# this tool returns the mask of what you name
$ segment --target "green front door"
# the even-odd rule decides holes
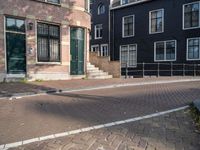
[[[6,18],[6,45],[7,63],[7,73],[10,74],[25,74],[26,70],[26,50],[25,30],[24,21],[22,20],[11,18]]]
[[[70,67],[71,71],[71,75],[83,75],[84,73],[84,30],[85,29],[81,28],[72,27],[70,31],[70,38],[71,36],[70,41],[70,47],[71,61],[71,65],[70,63],[71,69]]]

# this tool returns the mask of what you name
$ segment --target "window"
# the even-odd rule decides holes
[[[123,17],[123,22],[122,20],[123,24],[122,30],[124,31],[122,31],[123,35],[121,36],[126,37],[134,36],[134,15],[130,15],[132,16],[127,16]]]
[[[126,67],[127,64],[127,67],[136,67],[137,65],[137,45],[135,44],[131,45],[125,45],[121,46],[120,50],[121,52],[121,67]]]
[[[154,45],[154,60],[157,61],[175,61],[176,59],[176,40],[171,40],[169,41],[163,41],[155,42]]]
[[[99,45],[92,45],[91,48],[91,52],[99,52]]]
[[[25,24],[24,20],[12,18],[6,18],[6,30],[9,31],[20,32],[25,33]]]
[[[129,3],[129,0],[121,0],[121,5],[124,5]]]
[[[42,23],[38,23],[37,26],[37,53],[38,61],[41,62],[59,62],[60,60],[60,30],[59,26],[46,24]]]
[[[103,27],[102,29],[102,24],[97,24],[99,25],[95,25],[95,39],[101,39],[102,38],[102,34],[104,33],[102,33]]]
[[[183,16],[184,20],[183,18],[184,22],[183,20],[184,23],[183,28],[186,29],[195,28],[199,28],[200,26],[200,1],[196,2],[195,2],[188,4],[183,5]]]
[[[47,2],[51,3],[60,4],[60,0],[41,0],[39,1]]]
[[[98,15],[104,14],[105,12],[105,5],[101,4],[99,4],[98,9]]]
[[[108,56],[108,44],[102,44],[101,47],[101,49],[99,53],[99,56],[103,56],[104,57]]]
[[[160,10],[155,10],[150,12],[149,15],[149,33],[151,34],[164,32],[164,9],[158,9]]]
[[[193,38],[187,39],[187,60],[200,60],[200,37],[196,38]]]

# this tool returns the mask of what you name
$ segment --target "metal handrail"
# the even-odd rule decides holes
[[[194,77],[195,76],[196,76],[199,71],[200,73],[200,64],[194,64],[196,63],[191,64],[183,63],[172,63],[174,62],[167,63],[163,63],[157,62],[159,63],[137,63],[137,66],[128,66],[128,64],[123,65],[126,67],[121,67],[121,71],[121,73],[125,73],[125,77],[127,78],[130,73],[132,73],[141,72],[143,77],[144,77],[146,72],[157,72],[156,76],[160,76],[160,73],[163,72],[170,72],[170,75],[173,76],[174,76],[174,73],[178,72],[178,73],[182,72],[182,75],[185,76],[186,74],[187,73],[192,72]],[[146,69],[147,67],[151,67],[151,69]],[[125,71],[122,70],[123,69],[125,69]],[[190,66],[191,68],[191,69],[189,68]],[[167,69],[168,67],[170,69]],[[152,69],[155,68],[157,69]],[[167,65],[167,68],[166,67]]]

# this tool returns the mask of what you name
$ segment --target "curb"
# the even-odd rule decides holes
[[[51,90],[36,92],[17,93],[11,94],[13,95],[5,96],[0,97],[0,101],[2,99],[7,99],[11,100],[24,98],[27,97],[39,96],[46,95],[54,94],[65,93],[79,92],[84,91],[100,90],[105,89],[117,88],[124,87],[130,87],[139,86],[150,85],[167,84],[174,83],[189,82],[200,81],[200,77],[199,79],[184,79],[172,80],[166,81],[168,80],[158,81],[151,81],[136,83],[128,83],[114,84],[102,86],[95,86],[87,88],[68,89],[63,89]]]

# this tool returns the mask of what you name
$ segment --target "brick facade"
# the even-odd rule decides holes
[[[109,57],[102,57],[98,56],[98,53],[96,52],[90,52],[90,62],[96,66],[97,66],[102,70],[106,71],[107,72],[111,75],[113,75],[114,78],[119,78],[121,76],[120,67],[120,62],[118,61],[111,61],[110,62]]]
[[[4,36],[5,36],[4,32],[4,17],[9,16],[23,18],[25,19],[26,28],[29,23],[33,23],[33,29],[31,30],[26,29],[26,56],[27,77],[31,80],[38,79],[47,80],[56,79],[71,79],[70,72],[70,27],[72,26],[81,27],[85,29],[86,36],[85,37],[85,63],[90,60],[88,56],[89,42],[90,18],[90,14],[85,11],[85,6],[84,1],[80,0],[61,0],[61,4],[57,5],[41,2],[37,0],[16,0],[14,1],[10,0],[2,1],[0,7],[0,80],[3,80],[4,77],[6,77],[6,57],[5,59],[6,48],[4,45],[5,41]],[[59,63],[37,63],[37,22],[42,22],[52,24],[56,24],[60,26],[60,46],[61,58]]]

